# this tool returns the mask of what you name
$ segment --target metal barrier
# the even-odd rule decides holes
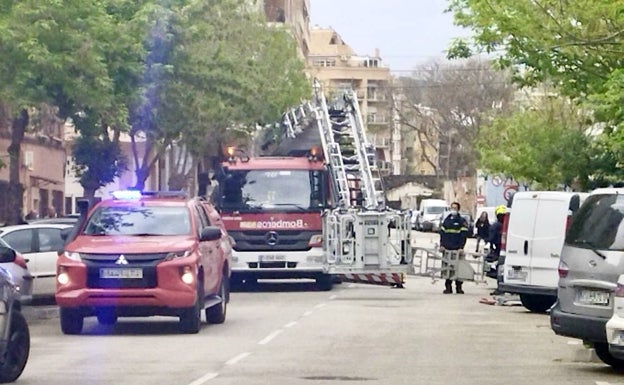
[[[413,261],[411,274],[415,275],[432,277],[433,282],[439,279],[446,279],[466,281],[473,281],[477,283],[487,283],[486,278],[486,273],[490,269],[490,265],[485,259],[488,253],[469,252],[462,250],[442,250],[438,248],[433,248],[413,247]]]

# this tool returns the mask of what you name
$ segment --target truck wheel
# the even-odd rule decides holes
[[[69,335],[80,334],[83,328],[84,318],[78,310],[69,308],[60,308],[60,320],[62,332]]]
[[[97,313],[97,318],[98,322],[102,325],[112,326],[113,325],[117,322],[118,318],[118,317],[113,310],[105,310]]]
[[[198,288],[197,292],[198,292],[194,306],[184,309],[179,317],[179,325],[180,329],[183,333],[190,334],[196,334],[199,332],[201,324],[201,311],[202,307],[201,303],[201,299],[203,295],[203,291]]]
[[[211,324],[221,324],[225,321],[226,317],[227,308],[227,304],[229,296],[229,287],[227,278],[224,276],[221,283],[219,291],[219,296],[221,297],[222,301],[218,304],[206,309],[205,310],[206,321]]]
[[[594,346],[595,352],[599,359],[605,363],[613,368],[613,369],[620,370],[624,369],[624,360],[616,358],[609,352],[608,343],[595,343]]]
[[[330,274],[324,274],[316,278],[316,283],[319,290],[324,291],[328,291],[332,290],[334,277]]]
[[[28,325],[23,315],[18,311],[13,311],[6,354],[0,366],[0,383],[14,382],[20,376],[24,369],[28,359],[30,347],[30,339]]]
[[[523,306],[530,311],[536,313],[543,313],[550,309],[555,302],[557,297],[553,297],[544,295],[538,295],[520,294],[520,299]]]

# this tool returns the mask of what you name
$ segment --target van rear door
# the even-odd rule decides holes
[[[557,268],[559,263],[560,254],[563,246],[568,218],[571,214],[570,205],[570,200],[573,194],[552,192],[540,194],[536,219],[533,239],[529,241],[530,257],[530,264],[528,284],[536,286],[557,288],[558,280]]]
[[[506,257],[504,267],[504,282],[511,284],[528,284],[530,279],[529,274],[530,257],[529,242],[533,237],[538,208],[538,201],[537,194],[518,193],[514,195],[507,232],[506,245]]]

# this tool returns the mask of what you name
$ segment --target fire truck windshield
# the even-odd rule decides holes
[[[309,211],[317,211],[325,207],[325,197],[322,171],[314,170],[228,170],[221,183],[220,205],[223,210],[252,211],[281,211],[286,210]]]

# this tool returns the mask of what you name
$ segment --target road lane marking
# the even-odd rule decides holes
[[[581,345],[582,343],[582,341],[568,341],[567,344],[570,345]]]
[[[284,324],[284,328],[289,328],[297,324],[297,323],[298,322],[294,321],[289,323],[285,325]]]
[[[277,336],[283,332],[283,329],[278,329],[270,334],[266,337],[257,343],[260,345],[265,345]]]
[[[237,363],[245,358],[251,354],[250,352],[245,352],[236,356],[225,362],[225,365],[232,365]]]
[[[335,295],[333,295],[328,298],[331,300],[333,300],[337,298],[339,296]]]
[[[320,303],[322,304],[318,304],[313,307],[316,309],[318,309],[323,307],[327,305],[324,303]]]
[[[189,385],[201,385],[217,377],[218,375],[218,373],[207,373],[205,375],[190,383]]]
[[[596,385],[612,385],[609,382],[597,381],[596,380]]]
[[[312,314],[312,311],[307,311],[304,313],[303,314],[304,317],[308,316]]]

